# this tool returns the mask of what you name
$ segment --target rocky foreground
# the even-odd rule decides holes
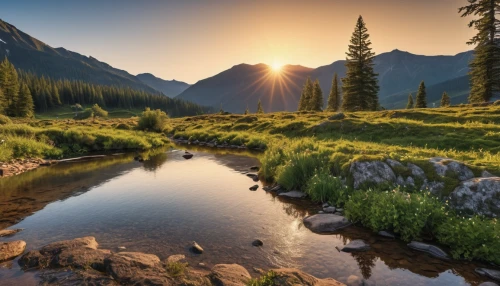
[[[84,237],[74,239],[52,243],[38,250],[29,251],[20,258],[19,263],[24,270],[29,271],[37,270],[41,272],[42,284],[47,283],[54,285],[194,285],[226,285],[230,286],[247,285],[251,279],[249,272],[242,266],[235,264],[217,264],[210,270],[200,270],[189,267],[183,269],[184,254],[171,256],[165,261],[161,261],[156,255],[137,252],[121,252],[115,253],[109,250],[99,249],[95,237]],[[319,279],[296,269],[273,269],[276,275],[272,278],[275,285],[299,285],[338,286],[344,284],[332,279]],[[177,269],[174,273],[171,269]]]

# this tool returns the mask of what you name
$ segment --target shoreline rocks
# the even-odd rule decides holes
[[[365,241],[360,239],[355,239],[357,240],[353,240],[342,248],[341,251],[346,252],[361,252],[366,251],[370,249],[370,247]]]
[[[344,217],[339,215],[331,214],[314,214],[316,215],[309,216],[303,219],[304,226],[305,226],[313,232],[318,233],[332,233],[339,230],[349,226],[352,224]]]
[[[446,260],[450,260],[450,258],[447,253],[438,247],[436,246],[420,242],[415,241],[411,241],[407,246],[412,249],[419,251],[425,252],[429,254],[434,257]]]
[[[12,236],[17,233],[23,230],[24,229],[3,229],[5,230],[0,230],[0,237],[7,237]]]
[[[191,249],[194,253],[198,254],[202,254],[204,251],[204,250],[198,243],[194,242],[193,241]]]
[[[4,177],[8,177],[21,174],[27,171],[33,170],[41,166],[49,166],[55,163],[57,161],[53,161],[40,159],[30,158],[32,159],[14,159],[8,162],[0,162],[0,178]]]
[[[307,195],[305,193],[298,191],[291,191],[287,192],[279,193],[278,196],[286,197],[291,198],[305,198]]]
[[[4,261],[12,259],[22,254],[24,251],[26,247],[26,242],[25,242],[21,240],[15,240],[17,241],[13,241],[0,243],[0,261]]]

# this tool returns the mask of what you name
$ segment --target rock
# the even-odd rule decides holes
[[[117,249],[120,251],[126,250],[126,247],[122,246],[119,246]]]
[[[253,241],[252,244],[252,245],[257,247],[262,246],[263,246],[263,242],[261,240],[257,239]]]
[[[500,281],[500,271],[498,270],[489,269],[485,268],[476,268],[475,271],[480,274],[494,280],[499,281]]]
[[[426,178],[425,172],[418,166],[414,164],[410,163],[408,163],[407,166],[411,171],[413,177],[420,178],[420,179],[425,180]]]
[[[483,170],[481,174],[481,177],[486,178],[492,177],[496,177],[496,176],[485,170]]]
[[[498,284],[493,282],[484,282],[480,284],[478,285],[480,286],[498,286]]]
[[[354,180],[354,188],[357,189],[365,183],[373,183],[378,184],[389,183],[393,183],[396,181],[396,177],[392,169],[386,163],[379,161],[371,161],[369,162],[352,162],[350,169],[350,173]]]
[[[292,198],[302,198],[306,197],[306,194],[302,192],[298,191],[291,191],[289,192],[281,193],[277,196],[282,196]]]
[[[174,263],[185,260],[185,255],[179,254],[175,255],[172,255],[168,257],[166,261],[168,265],[169,262],[170,263]]]
[[[337,208],[336,210],[337,212],[341,212],[342,213],[344,211],[343,208]]]
[[[400,162],[392,159],[386,159],[386,163],[390,165],[391,168],[405,168]]]
[[[268,190],[270,191],[268,192],[273,192],[277,193],[281,191],[284,188],[280,185],[276,185],[274,186]]]
[[[198,244],[195,242],[193,242],[191,249],[194,253],[201,254],[204,252],[203,248]]]
[[[395,239],[395,235],[391,232],[387,231],[379,231],[377,234],[380,236],[392,239]]]
[[[4,237],[11,236],[23,230],[24,229],[6,229],[4,230],[0,230],[0,237]]]
[[[347,279],[347,286],[363,286],[363,280],[359,277],[355,275],[350,275]]]
[[[323,203],[322,206],[322,208],[326,208],[329,207],[329,203]]]
[[[312,231],[316,233],[331,233],[351,225],[351,224],[345,217],[333,214],[318,214],[310,216],[303,219],[304,226],[305,226]]]
[[[23,253],[26,247],[26,242],[25,242],[21,240],[17,240],[17,241],[4,242],[0,244],[0,261],[3,261],[11,259],[16,257]]]
[[[256,174],[249,173],[245,175],[253,179],[253,181],[257,182],[258,180],[259,182],[259,178],[257,174]]]
[[[426,179],[421,187],[421,190],[430,191],[434,196],[441,197],[442,195],[442,191],[443,191],[445,186],[444,182],[434,182],[436,181],[428,182]]]
[[[399,175],[396,180],[396,184],[400,186],[404,186],[405,185],[405,181],[403,177],[400,175]]]
[[[341,112],[339,112],[335,114],[328,118],[330,120],[341,120],[345,119],[345,114]]]
[[[255,171],[259,171],[260,167],[258,166],[253,166],[249,168],[250,170]]]
[[[437,258],[448,260],[449,258],[448,254],[438,247],[433,245],[428,244],[415,241],[410,242],[407,246],[415,250],[425,252]]]
[[[326,213],[335,213],[336,209],[335,207],[330,206],[328,207],[323,208],[323,211]]]
[[[257,185],[255,185],[251,187],[250,186],[249,190],[254,191],[256,191],[257,190],[259,186]]]
[[[491,217],[500,217],[500,177],[489,177],[487,178],[476,178],[462,182],[449,196],[450,205],[457,210],[470,215],[476,214]]]
[[[152,254],[146,254],[138,252],[119,252],[104,259],[104,267],[106,272],[113,277],[115,281],[123,285],[171,285],[172,283],[167,272],[157,256]]]
[[[191,159],[194,155],[190,153],[187,153],[181,156],[185,159]]]
[[[239,265],[235,264],[218,264],[213,267],[210,276],[209,274],[210,279],[214,285],[227,286],[243,286],[247,284],[251,277],[247,270],[243,267]]]
[[[286,268],[282,269],[273,269],[276,275],[272,285],[289,286],[301,285],[302,286],[345,286],[344,284],[330,278],[324,279],[320,279],[315,277],[300,270],[296,269],[289,269]]]
[[[358,240],[353,240],[348,244],[342,248],[342,251],[345,252],[361,252],[366,251],[370,249],[370,246],[364,241],[360,239],[356,239]]]
[[[438,157],[435,157],[428,160],[433,164],[437,174],[443,177],[448,176],[450,172],[455,176],[461,181],[468,180],[474,178],[473,172],[464,164],[460,162],[451,159]]]

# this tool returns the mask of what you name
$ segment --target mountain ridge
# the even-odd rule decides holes
[[[175,97],[187,89],[190,85],[182,81],[178,81],[174,79],[170,81],[157,77],[150,73],[142,73],[135,76],[144,83],[153,88],[161,92],[165,95],[171,97]]]

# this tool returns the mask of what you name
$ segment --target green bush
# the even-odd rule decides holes
[[[308,194],[312,201],[317,202],[328,202],[332,205],[342,205],[348,200],[348,196],[350,193],[350,189],[346,186],[344,186],[340,178],[332,176],[327,170],[321,170],[315,174],[309,180],[305,188],[305,192]]]
[[[277,285],[275,282],[276,274],[274,271],[270,270],[269,272],[257,279],[252,279],[246,284],[249,286],[272,286]]]
[[[93,114],[92,116],[95,117],[103,117],[103,118],[108,116],[108,112],[101,108],[98,104],[94,104],[91,109]]]
[[[188,263],[176,262],[171,262],[166,265],[166,269],[170,276],[175,277],[183,276],[188,265]]]
[[[309,151],[307,152],[300,152],[287,154],[287,162],[277,168],[277,172],[276,181],[288,190],[297,189],[303,189],[310,178],[317,172],[323,168],[328,161],[328,158],[322,154],[315,151]]]
[[[93,116],[93,112],[91,108],[86,108],[86,109],[80,112],[76,115],[74,119],[78,120],[82,120],[87,119]]]
[[[1,115],[0,113],[0,125],[2,125],[11,124],[12,122],[10,118],[4,115]]]
[[[159,132],[163,131],[163,130],[168,118],[168,115],[164,112],[158,109],[156,110],[150,110],[148,107],[142,114],[140,118],[139,117],[138,128],[140,130],[149,130],[157,132]]]

